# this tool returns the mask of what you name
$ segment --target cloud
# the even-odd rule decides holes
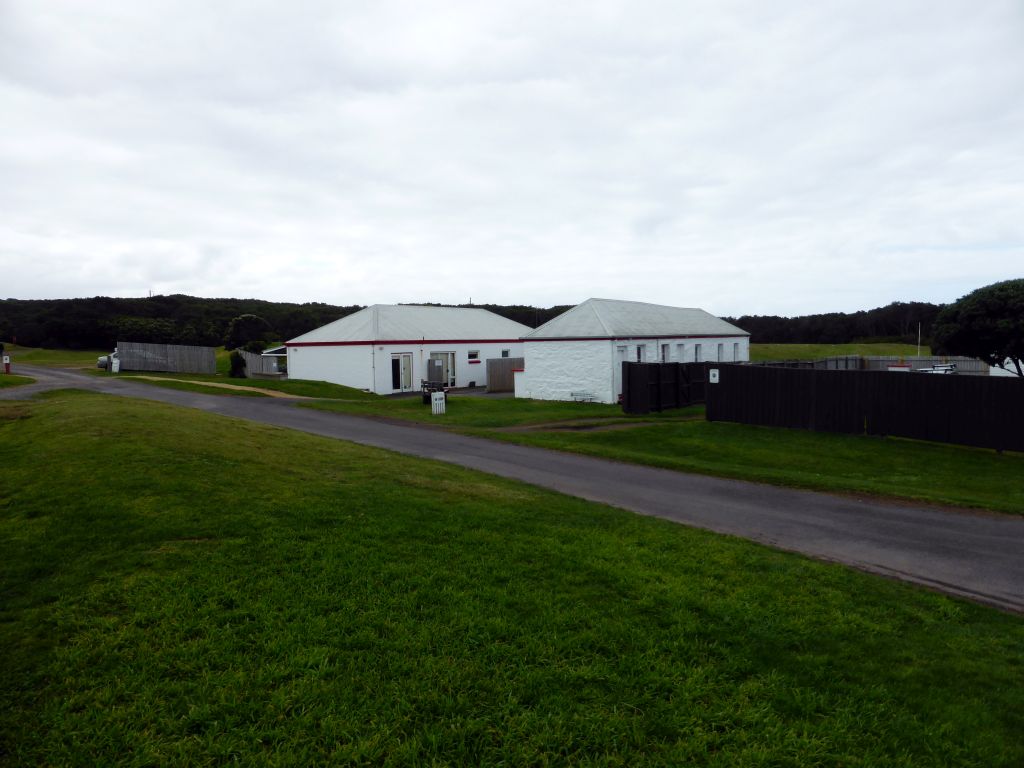
[[[557,304],[604,296],[704,307],[722,314],[855,310],[899,300],[949,301],[982,284],[1017,276],[1024,259],[1024,174],[1021,39],[1024,15],[1012,1],[973,7],[954,2],[780,4],[746,3],[302,3],[59,3],[7,2],[0,11],[0,273],[9,296],[144,295],[148,290],[346,304],[419,300]]]

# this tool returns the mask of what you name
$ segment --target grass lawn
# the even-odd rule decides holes
[[[1018,766],[1024,762],[1024,619],[865,574],[448,466],[163,405],[62,391],[32,402],[0,403],[0,712],[0,764],[251,764],[861,766]]]
[[[233,386],[250,388],[256,396],[261,394],[259,390],[268,390],[312,398],[370,401],[384,399],[374,394],[336,384],[321,381],[253,379],[235,378],[219,373],[214,375],[150,372],[124,372],[117,375],[123,378],[146,376],[157,377],[161,380],[141,379],[142,383],[201,392],[208,394],[226,395],[239,394],[239,390],[231,390],[213,387],[203,387],[203,383],[229,384]]]
[[[367,402],[310,402],[302,406],[354,414],[419,421],[492,438],[679,470],[825,491],[866,493],[1024,514],[1024,455],[917,441],[783,429],[703,421],[703,405],[639,417],[626,417],[619,407],[610,405],[453,396],[449,397],[446,415],[435,417],[419,399],[378,398]],[[616,429],[562,429],[557,422],[569,420],[614,425]],[[512,430],[508,427],[552,423],[549,429]]]
[[[1001,454],[988,450],[894,438],[880,438],[695,420],[691,422],[659,424],[612,431],[532,431],[487,435],[499,439],[672,469],[823,491],[863,493],[1024,514],[1024,454],[1009,452]]]
[[[12,367],[20,363],[45,366],[78,368],[83,367],[95,367],[97,359],[100,355],[108,354],[111,350],[56,350],[26,347],[5,343],[5,354],[10,355]]]
[[[450,394],[447,400],[445,416],[441,417],[432,416],[430,405],[424,405],[420,397],[391,398],[372,395],[360,402],[327,402],[302,404],[307,407],[366,416],[402,419],[440,426],[464,428],[502,428],[567,421],[615,421],[631,423],[653,420],[676,420],[695,417],[704,408],[669,411],[637,418],[625,415],[620,407],[604,404],[496,398]]]
[[[917,356],[917,345],[909,344],[864,343],[860,344],[750,344],[750,359],[754,361],[775,360],[815,360],[835,356],[853,355],[870,356],[900,356],[909,358]],[[921,346],[921,356],[930,355],[930,347]]]
[[[11,374],[7,375],[0,373],[0,389],[19,386],[34,383],[35,379],[25,376]]]

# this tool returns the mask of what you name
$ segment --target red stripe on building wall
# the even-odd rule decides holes
[[[485,344],[522,343],[522,339],[462,339],[458,340],[446,339],[417,339],[409,340],[384,340],[362,341],[336,341],[314,342],[286,342],[285,347],[311,347],[334,346],[355,346],[364,345],[368,346],[381,345],[408,345],[421,346],[431,344]]]
[[[735,334],[717,335],[683,334],[648,336],[602,337],[564,337],[542,338],[525,338],[521,340],[525,343],[540,342],[585,341],[622,341],[645,340],[676,339],[722,339],[744,337],[749,337],[750,333],[737,333]]]

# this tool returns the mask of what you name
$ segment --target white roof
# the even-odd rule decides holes
[[[373,305],[288,341],[287,344],[324,342],[421,341],[463,341],[517,340],[531,328],[483,309],[411,305]]]
[[[675,307],[630,301],[591,298],[549,321],[526,335],[523,340],[562,338],[615,338],[705,336],[750,336],[747,332],[701,309]]]

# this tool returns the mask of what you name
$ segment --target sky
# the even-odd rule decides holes
[[[721,316],[865,310],[897,301],[949,302],[992,281],[1024,277],[1024,10],[1019,0],[901,0],[586,2],[349,2],[0,0],[0,299],[172,294],[345,304],[418,302],[556,305],[603,297],[702,307]]]

